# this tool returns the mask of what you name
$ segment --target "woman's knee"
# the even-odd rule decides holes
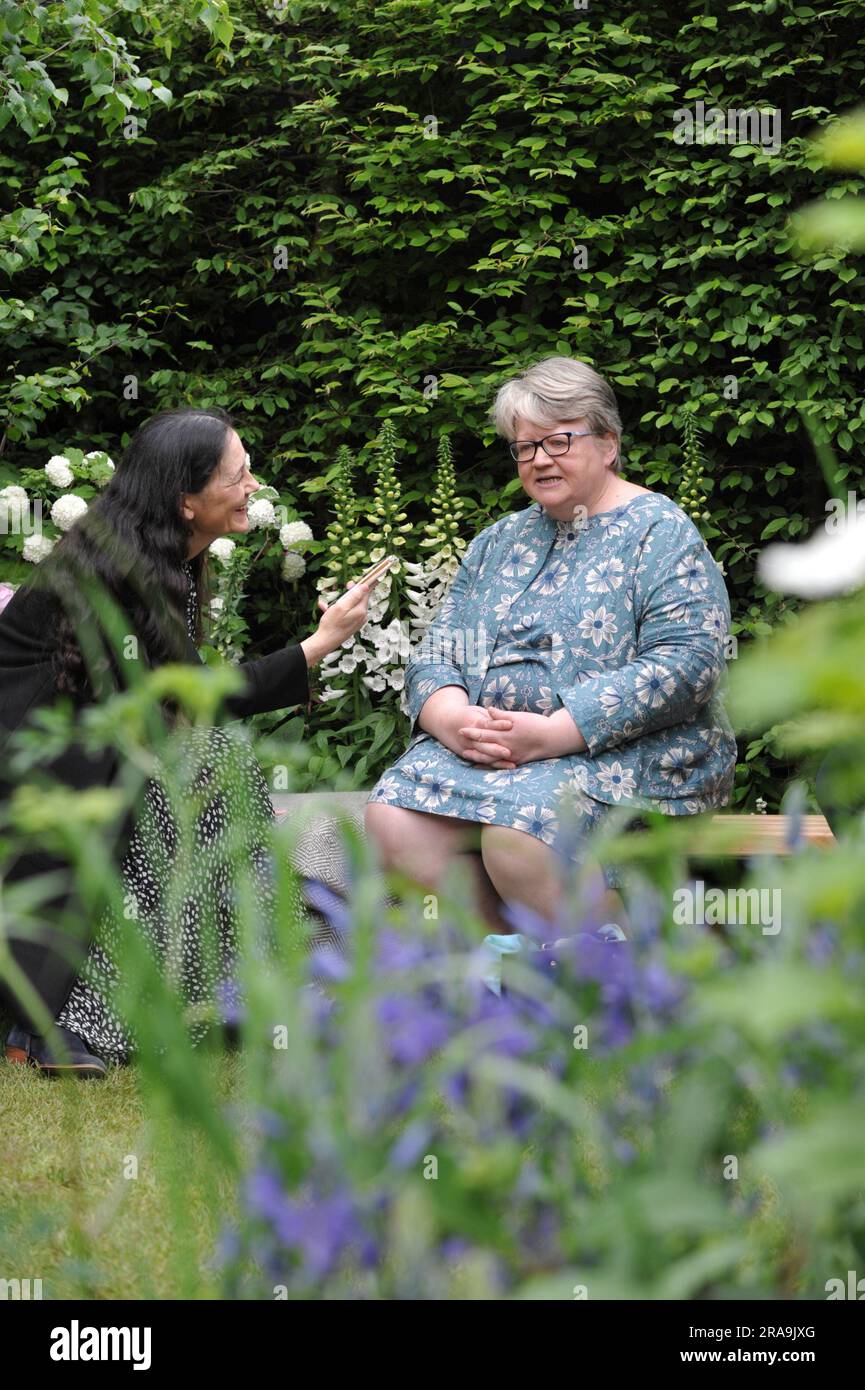
[[[436,818],[405,808],[370,802],[365,809],[365,827],[367,835],[375,843],[383,869],[401,871],[423,883],[435,883],[456,846],[456,828],[436,824]]]
[[[558,891],[559,877],[555,852],[541,841],[525,832],[502,826],[486,826],[481,837],[481,851],[484,868],[501,898],[531,903],[535,898],[546,903],[550,895]]]

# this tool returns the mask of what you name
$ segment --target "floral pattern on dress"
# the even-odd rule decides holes
[[[406,700],[413,727],[408,747],[379,781],[369,799],[491,825],[511,826],[553,845],[564,832],[564,807],[589,833],[608,807],[631,804],[683,816],[726,805],[731,795],[737,746],[722,701],[730,607],[722,574],[693,523],[675,503],[658,493],[644,492],[619,507],[583,520],[579,526],[553,520],[537,502],[492,524],[470,543],[447,598],[433,623],[435,660],[413,657],[406,671]],[[586,741],[586,752],[526,763],[513,770],[491,769],[459,757],[417,726],[418,715],[429,694],[445,685],[463,686],[470,703],[545,715],[566,708]],[[484,658],[472,664],[462,654],[482,649]],[[486,643],[479,648],[473,636],[483,630]]]

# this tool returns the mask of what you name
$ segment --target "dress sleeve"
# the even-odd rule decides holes
[[[406,669],[406,700],[413,733],[424,703],[436,690],[449,685],[461,686],[468,693],[466,657],[474,649],[467,633],[467,599],[472,589],[479,581],[481,565],[488,545],[489,527],[469,544],[459,569],[433,621],[415,648]]]
[[[256,660],[240,663],[234,668],[245,677],[246,685],[243,690],[225,699],[224,707],[232,716],[242,718],[309,702],[309,671],[305,655],[300,645],[291,645]]]
[[[723,577],[697,530],[683,519],[667,515],[656,521],[643,543],[645,550],[636,571],[634,594],[637,654],[619,669],[591,676],[583,683],[557,691],[559,701],[566,708],[585,739],[589,757],[628,741],[690,719],[710,698],[725,669],[724,645],[730,622],[730,605]]]

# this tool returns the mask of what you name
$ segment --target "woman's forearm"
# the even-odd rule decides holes
[[[318,631],[299,643],[310,669],[319,663],[332,649]]]
[[[562,708],[546,718],[547,732],[547,751],[544,756],[553,757],[585,752],[587,748],[586,740],[566,708]]]
[[[420,729],[435,736],[444,718],[453,711],[463,708],[469,704],[469,697],[464,688],[455,685],[441,687],[430,695],[421,708],[417,723]]]

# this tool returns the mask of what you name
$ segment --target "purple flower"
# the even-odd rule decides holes
[[[411,1167],[422,1156],[430,1141],[432,1134],[431,1126],[420,1120],[413,1120],[402,1132],[390,1152],[389,1161],[392,1166],[401,1170]]]
[[[805,946],[805,954],[810,964],[817,965],[825,964],[834,956],[837,946],[837,930],[830,924],[822,923],[810,931]]]
[[[562,1215],[549,1203],[534,1203],[531,1212],[531,1219],[521,1234],[520,1241],[521,1247],[536,1260],[548,1264],[558,1260],[561,1256]]]
[[[555,923],[543,917],[525,904],[512,901],[505,903],[501,913],[515,931],[539,945],[554,938],[558,933]]]
[[[275,1112],[264,1107],[260,1107],[255,1111],[254,1124],[256,1131],[268,1138],[279,1139],[285,1137],[287,1130],[285,1119]]]
[[[466,1104],[469,1092],[469,1076],[465,1068],[444,1077],[442,1081],[442,1091],[447,1101],[455,1108],[460,1108]]]
[[[421,965],[427,957],[427,953],[422,942],[416,937],[412,937],[389,928],[384,928],[378,933],[376,962],[379,970],[386,972],[408,971]]]
[[[609,1050],[621,1048],[631,1041],[634,1034],[634,1027],[630,1013],[621,1007],[611,1007],[603,1018],[602,1029],[603,1046]]]
[[[334,930],[340,933],[348,932],[351,927],[350,914],[346,902],[324,884],[317,880],[304,878],[302,882],[303,891],[307,900],[325,919]]]
[[[633,999],[638,975],[628,943],[601,941],[594,934],[582,933],[556,946],[556,960],[570,965],[577,977],[596,982],[601,986],[601,998],[608,1004],[618,1006]]]
[[[329,1273],[349,1246],[364,1247],[365,1235],[357,1219],[353,1201],[346,1192],[338,1192],[303,1204],[293,1200],[289,1202],[276,1230],[282,1244],[291,1249],[296,1249],[303,1256],[305,1273],[313,1280],[322,1278]]]
[[[326,983],[337,983],[343,981],[351,975],[351,966],[344,956],[330,946],[323,944],[317,946],[309,952],[307,963],[307,969],[311,978]]]
[[[310,1281],[320,1280],[328,1274],[350,1248],[355,1248],[363,1263],[373,1261],[378,1251],[360,1222],[354,1201],[347,1190],[339,1189],[327,1195],[310,1195],[306,1201],[287,1196],[279,1176],[272,1170],[262,1167],[252,1173],[247,1182],[247,1202],[252,1213],[267,1224],[280,1245],[301,1254],[303,1273]]]
[[[651,1012],[658,1014],[670,1014],[678,1005],[685,995],[685,988],[682,982],[676,979],[659,962],[650,962],[641,973],[639,984],[639,993],[642,1004]]]
[[[215,991],[223,1022],[232,1026],[238,1025],[246,1019],[246,1011],[237,982],[229,978],[218,983]]]
[[[423,998],[390,994],[379,1000],[377,1011],[378,1020],[384,1028],[386,1042],[393,1060],[402,1065],[412,1065],[425,1061],[445,1044],[450,1036],[451,1022],[443,1012],[430,1006]]]
[[[246,1201],[252,1213],[269,1225],[274,1226],[284,1213],[286,1203],[281,1179],[277,1173],[271,1169],[260,1167],[248,1175],[246,1185]]]
[[[470,1021],[474,1025],[483,1025],[485,1040],[478,1045],[478,1053],[490,1051],[513,1057],[521,1056],[537,1047],[537,1036],[519,1016],[518,1008],[513,1001],[512,994],[499,998],[487,990]]]

